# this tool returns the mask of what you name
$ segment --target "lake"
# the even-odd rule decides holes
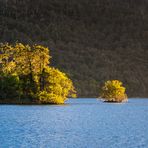
[[[104,103],[99,100],[93,99],[69,99],[65,105],[29,105],[0,105],[0,148],[148,148],[148,99],[131,99],[126,103],[120,104]]]

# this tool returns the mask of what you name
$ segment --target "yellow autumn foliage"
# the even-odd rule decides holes
[[[72,81],[69,79],[65,73],[63,73],[57,69],[49,67],[45,69],[44,74],[44,78],[45,82],[46,82],[44,86],[44,90],[39,92],[38,97],[41,102],[48,103],[52,103],[61,104],[69,98],[66,97],[76,97],[76,92],[73,85]]]
[[[126,89],[124,89],[126,88],[122,86],[122,82],[118,80],[108,80],[110,81],[105,82],[104,86],[102,87],[100,92],[101,96],[100,97],[104,99],[106,102],[122,102],[127,100],[127,96],[125,92]]]
[[[26,99],[30,98],[30,100],[36,103],[47,103],[58,104],[65,103],[63,102],[69,98],[67,97],[74,97],[76,96],[76,92],[75,90],[72,82],[65,73],[62,72],[57,69],[53,68],[49,66],[51,57],[49,51],[49,49],[43,46],[39,45],[25,45],[21,43],[17,43],[13,45],[11,45],[7,43],[3,44],[0,44],[0,78],[1,76],[0,83],[0,91],[2,95],[0,95],[0,99],[5,97],[9,95],[6,93],[3,95],[4,89],[3,91],[3,86],[1,86],[5,84],[4,77],[7,81],[6,77],[11,77],[9,76],[17,75],[19,82],[17,82],[16,92],[19,92],[17,98],[19,98],[22,102]],[[4,88],[9,90],[7,92],[9,92],[10,87],[8,87]],[[7,82],[6,86],[10,84]],[[12,93],[12,97],[13,99],[13,95]]]

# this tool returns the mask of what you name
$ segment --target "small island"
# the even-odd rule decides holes
[[[125,87],[122,86],[122,82],[118,80],[110,80],[106,82],[105,83],[101,88],[100,92],[101,96],[100,96],[104,101],[105,102],[119,103],[123,102],[127,102],[128,98],[127,100],[127,94],[125,92],[126,88],[125,90]]]
[[[49,51],[49,49],[40,45],[25,45],[21,43],[16,43],[12,45],[7,43],[1,43],[0,46],[0,103],[3,104],[62,104],[70,97],[76,97],[76,92],[72,82],[66,74],[55,68],[50,66],[50,61],[51,57]]]

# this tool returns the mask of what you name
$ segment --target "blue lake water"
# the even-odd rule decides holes
[[[26,105],[22,106],[18,105],[0,105],[0,148],[148,148],[148,99],[129,99],[129,102],[121,104],[104,103],[99,100],[93,99],[71,99],[66,102],[66,105],[38,105],[30,106]]]

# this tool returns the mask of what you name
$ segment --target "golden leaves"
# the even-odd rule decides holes
[[[117,80],[113,80],[105,82],[104,86],[101,88],[101,97],[105,99],[105,101],[117,102],[121,102],[126,99],[127,99],[127,97],[125,93],[125,87],[122,86],[122,82]]]
[[[76,92],[73,85],[72,81],[67,77],[65,73],[63,73],[57,69],[49,67],[51,57],[49,54],[49,49],[40,45],[35,45],[31,46],[29,45],[25,45],[21,43],[17,43],[13,45],[9,45],[8,43],[4,44],[0,44],[0,71],[7,76],[7,75],[11,75],[11,76],[15,74],[17,75],[21,85],[19,88],[23,93],[22,93],[24,98],[30,96],[31,98],[35,98],[37,102],[38,101],[44,103],[57,103],[55,104],[63,103],[69,97],[76,97]]]

